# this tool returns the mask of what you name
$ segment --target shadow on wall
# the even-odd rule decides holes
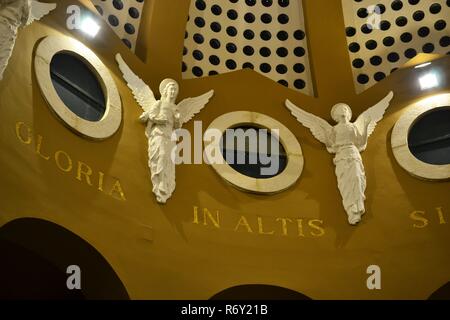
[[[124,286],[112,268],[94,247],[73,233],[58,225],[47,221],[31,218],[25,218],[12,221],[0,228],[0,275],[0,299],[111,299],[124,300],[129,298]],[[68,278],[71,274],[66,274],[67,266],[76,265],[81,268],[81,290],[68,290],[66,283]]]
[[[303,294],[286,288],[269,285],[241,285],[226,289],[218,293],[209,299],[212,300],[312,300],[312,299]]]
[[[429,300],[450,300],[450,282],[447,282],[447,283],[435,291],[428,299]]]

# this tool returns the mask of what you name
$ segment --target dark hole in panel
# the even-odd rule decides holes
[[[294,291],[286,288],[275,286],[269,285],[252,284],[248,285],[241,285],[229,288],[222,291],[210,298],[210,300],[228,300],[232,301],[239,300],[312,300],[311,298],[299,292]]]
[[[59,97],[72,112],[83,119],[90,121],[99,121],[105,113],[106,109],[106,102],[102,87],[97,77],[87,64],[75,55],[65,52],[61,52],[54,55],[51,62],[50,67],[51,78],[55,89]]]
[[[271,134],[269,129],[265,130],[267,145],[267,152],[259,148],[260,142],[259,137],[264,134],[264,131],[260,131],[262,128],[251,126],[238,126],[231,129],[237,130],[242,129],[246,136],[245,141],[245,145],[239,146],[235,137],[232,148],[227,149],[226,131],[221,140],[221,148],[222,154],[227,162],[232,168],[240,173],[249,177],[262,179],[271,178],[280,174],[286,168],[288,159],[285,149],[278,139]],[[262,173],[262,168],[270,168],[274,169],[273,174],[267,174],[267,172]],[[278,150],[271,150],[271,145],[278,145]],[[239,163],[238,159],[245,159],[244,163]],[[269,157],[271,162],[267,162]],[[275,164],[278,159],[278,165]],[[232,159],[235,161],[228,161]],[[251,161],[251,159],[255,160],[257,161]]]
[[[410,130],[408,138],[409,149],[416,158],[427,163],[437,165],[443,165],[450,164],[450,107],[441,107],[443,108],[438,108],[426,114],[417,121]]]

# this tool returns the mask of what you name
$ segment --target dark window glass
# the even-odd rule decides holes
[[[238,143],[238,139],[234,137],[234,142],[228,143],[226,131],[221,140],[221,151],[227,163],[235,170],[242,174],[250,177],[263,179],[273,177],[279,174],[286,168],[288,159],[284,148],[277,137],[273,136],[268,128],[267,130],[251,126],[241,126],[233,128],[236,137],[239,133],[244,133],[246,139],[240,140],[245,142],[241,144]],[[271,168],[270,173],[261,171],[264,168]],[[260,149],[260,147],[263,143],[267,145],[266,150]],[[278,146],[278,150],[272,150],[272,145]],[[260,141],[260,134],[263,139],[263,141]],[[245,161],[238,161],[243,159]]]
[[[441,165],[450,164],[450,107],[446,107],[437,109],[426,114],[417,121],[411,128],[408,139],[409,148],[415,157],[422,161],[430,164]]]
[[[69,53],[62,52],[56,54],[52,59],[50,66],[51,78],[54,86],[60,98],[71,111],[83,119],[90,121],[99,121],[103,116],[105,112],[106,106],[104,94],[101,86],[95,74],[86,63],[76,56]]]

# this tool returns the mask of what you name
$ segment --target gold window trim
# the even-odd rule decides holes
[[[242,174],[235,170],[224,161],[224,163],[216,163],[210,161],[212,167],[224,180],[241,190],[254,193],[265,194],[271,194],[283,191],[294,185],[301,175],[304,164],[304,160],[301,147],[298,141],[294,135],[288,128],[278,121],[266,115],[260,113],[244,111],[239,111],[224,114],[220,116],[213,121],[207,129],[216,129],[223,133],[228,129],[243,125],[253,125],[257,127],[268,129],[279,129],[279,141],[285,149],[287,157],[287,167],[278,175],[270,178],[264,179],[253,178]],[[211,141],[205,145],[220,149],[220,141]]]
[[[82,136],[97,140],[101,140],[111,137],[120,127],[122,120],[122,106],[120,96],[116,85],[109,71],[103,63],[93,51],[77,40],[64,36],[48,36],[41,41],[38,45],[34,59],[34,68],[38,83],[41,91],[50,108],[57,117],[65,125],[76,133]],[[61,99],[55,89],[51,79],[50,64],[54,55],[62,52],[73,55],[82,60],[93,72],[96,76],[102,88],[105,98],[106,106],[104,116],[98,121],[89,121],[82,118],[77,115],[70,110]]]
[[[426,98],[406,107],[406,111],[397,122],[394,127],[391,138],[391,146],[396,160],[402,168],[415,177],[428,180],[450,180],[450,164],[442,165],[435,165],[426,163],[416,158],[409,149],[408,142],[408,135],[414,124],[424,116],[429,113],[438,109],[450,109],[450,93],[446,93]]]

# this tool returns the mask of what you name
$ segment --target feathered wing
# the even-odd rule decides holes
[[[392,90],[389,94],[378,103],[368,109],[359,116],[355,122],[357,128],[361,134],[364,132],[365,128],[364,128],[366,120],[370,120],[370,124],[368,125],[367,132],[367,138],[373,133],[378,122],[383,118],[384,114],[389,106],[390,102],[394,96]]]
[[[305,111],[299,108],[287,99],[286,102],[286,107],[290,110],[292,115],[303,125],[308,128],[309,128],[315,138],[327,146],[327,149],[332,153],[332,141],[330,141],[330,137],[332,133],[332,126],[328,122],[323,119]]]
[[[133,72],[130,68],[124,61],[120,54],[116,54],[116,60],[122,73],[124,78],[127,83],[128,87],[131,89],[135,99],[144,111],[148,111],[150,108],[156,101],[155,97],[153,92],[147,84],[135,74]]]
[[[30,0],[30,10],[28,18],[26,25],[28,25],[37,20],[39,20],[46,15],[56,8],[57,4],[55,3],[42,3],[34,0]]]
[[[177,106],[178,111],[180,115],[180,123],[183,124],[189,121],[198,113],[204,108],[214,94],[214,89],[202,95],[194,98],[187,98],[180,102]]]

